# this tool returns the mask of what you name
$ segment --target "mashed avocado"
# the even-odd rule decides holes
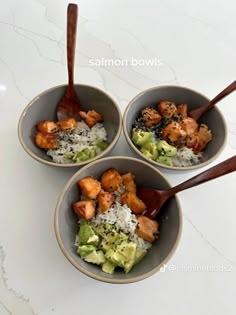
[[[159,155],[170,157],[172,157],[176,155],[177,151],[176,147],[173,146],[169,144],[164,140],[159,140],[161,141],[158,141],[157,145],[157,149],[159,153]]]
[[[98,244],[99,240],[99,238],[94,231],[92,227],[88,222],[89,221],[83,220],[85,221],[81,221],[80,225],[79,234],[80,245],[92,245],[96,246]]]
[[[93,158],[97,155],[97,151],[96,148],[99,148],[100,151],[103,151],[108,147],[109,143],[103,140],[99,139],[96,142],[94,147],[90,148],[84,148],[83,150],[79,151],[69,151],[64,153],[64,158],[71,160],[76,163],[80,163],[79,162],[88,160]]]
[[[96,150],[95,148],[86,148],[80,151],[66,152],[64,153],[64,157],[71,160],[76,163],[80,163],[79,162],[88,160],[96,156],[97,155]]]
[[[108,260],[106,260],[102,265],[102,271],[104,271],[104,272],[109,274],[113,274],[116,267],[116,264],[113,263]]]
[[[156,160],[158,156],[158,152],[156,142],[152,142],[145,144],[143,146],[142,145],[140,151],[148,158],[153,159],[151,160]]]
[[[133,129],[132,132],[132,140],[135,145],[140,146],[141,146],[147,143],[152,142],[154,137],[153,138],[153,133],[151,132],[144,131],[140,129]]]
[[[82,259],[86,261],[94,264],[101,265],[102,270],[107,273],[112,274],[117,266],[124,269],[125,273],[128,273],[136,263],[142,259],[145,255],[147,251],[138,249],[135,243],[128,240],[128,236],[122,232],[118,231],[114,225],[108,224],[101,224],[94,227],[91,222],[84,220],[80,222],[80,227],[78,235],[79,237],[79,244],[77,250],[77,252]]]
[[[78,245],[77,252],[80,256],[82,258],[86,257],[88,255],[94,251],[96,251],[96,247],[92,245],[80,245],[79,247]]]
[[[106,261],[104,253],[100,250],[95,250],[93,251],[84,257],[84,260],[91,263],[99,265],[103,264]]]
[[[164,164],[172,166],[173,164],[172,157],[174,157],[177,153],[177,148],[169,144],[164,140],[160,140],[155,138],[153,132],[149,131],[145,131],[141,129],[136,129],[135,127],[132,131],[132,142],[137,146],[144,156],[150,159],[161,163]]]

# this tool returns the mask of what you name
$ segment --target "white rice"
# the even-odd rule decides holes
[[[49,155],[55,163],[74,163],[70,159],[66,159],[63,155],[67,152],[74,152],[78,151],[79,152],[87,148],[91,149],[95,148],[97,156],[103,151],[98,147],[96,145],[96,141],[99,140],[107,141],[107,134],[105,129],[102,123],[97,123],[90,129],[87,124],[83,121],[79,121],[77,127],[77,128],[69,132],[61,131],[59,133],[59,149],[51,149],[47,151],[47,155]]]
[[[184,147],[183,148],[177,149],[177,153],[172,159],[173,165],[177,167],[183,167],[190,166],[194,165],[199,164],[201,157],[202,159],[202,153],[196,154],[195,155],[191,148]]]
[[[96,225],[109,223],[107,224],[115,224],[118,229],[119,229],[129,236],[129,239],[137,244],[137,248],[141,249],[146,250],[151,247],[151,243],[148,242],[139,237],[135,232],[136,226],[137,228],[138,222],[136,216],[131,212],[130,208],[126,205],[122,205],[118,202],[117,201],[104,213],[98,213],[91,221]]]

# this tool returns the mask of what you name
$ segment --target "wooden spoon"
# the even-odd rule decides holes
[[[213,99],[210,102],[203,106],[192,111],[188,112],[188,116],[196,120],[197,121],[204,113],[210,109],[217,103],[225,97],[231,93],[235,90],[236,90],[236,81],[233,82],[221,92]]]
[[[77,24],[78,8],[76,4],[69,3],[67,10],[67,54],[68,76],[68,84],[65,95],[60,102],[57,107],[57,116],[58,120],[60,120],[72,117],[77,118],[75,119],[80,120],[78,113],[81,109],[80,101],[77,97],[74,85],[74,62],[75,56],[76,34]]]
[[[154,218],[160,211],[163,204],[171,197],[177,193],[186,189],[196,186],[200,184],[211,180],[227,174],[236,170],[236,155],[232,157],[199,174],[180,184],[176,186],[166,190],[159,190],[148,188],[139,188],[137,194],[140,199],[145,203],[147,207],[147,212],[144,214],[150,218]]]

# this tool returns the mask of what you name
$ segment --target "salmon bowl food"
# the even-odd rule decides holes
[[[195,120],[188,116],[188,104],[182,104],[176,105],[173,101],[163,100],[158,103],[156,107],[145,107],[134,121],[132,131],[132,141],[134,144],[141,152],[146,157],[165,165],[181,167],[191,166],[201,163],[204,157],[204,150],[207,145],[212,139],[212,133],[206,124],[200,124]]]
[[[224,118],[220,111],[216,106],[204,113],[197,121],[191,117],[191,111],[195,110],[207,104],[209,100],[207,97],[196,91],[183,86],[166,85],[151,88],[140,93],[132,99],[126,108],[123,119],[123,129],[128,144],[138,156],[155,165],[169,169],[176,170],[185,170],[199,168],[213,161],[222,151],[226,142],[227,130]]]
[[[152,219],[145,215],[147,209],[145,204],[138,196],[138,188],[145,186],[165,189],[171,187],[164,176],[152,166],[147,163],[137,159],[129,157],[114,156],[100,159],[89,164],[82,168],[69,179],[60,196],[55,211],[54,224],[57,241],[64,255],[78,270],[95,279],[106,282],[117,283],[129,283],[145,279],[160,270],[161,266],[171,257],[177,246],[181,231],[182,221],[181,212],[177,198],[174,197],[164,205],[162,215]]]
[[[57,107],[65,93],[67,86],[65,85],[56,86],[44,91],[33,98],[23,110],[19,119],[18,128],[18,134],[20,142],[24,150],[34,159],[44,164],[59,168],[77,168],[87,164],[108,154],[113,150],[120,136],[122,128],[122,116],[118,104],[105,92],[96,87],[80,84],[76,84],[75,89],[81,104],[81,110],[73,117],[68,116],[67,119],[57,120]]]
[[[142,214],[146,209],[144,202],[137,197],[136,193],[137,187],[132,173],[120,174],[115,168],[111,168],[102,173],[99,180],[89,176],[82,178],[77,183],[81,191],[81,196],[79,201],[72,204],[73,210],[79,219],[79,229],[76,235],[76,240],[77,252],[81,258],[90,263],[100,265],[103,271],[107,273],[113,274],[116,268],[122,268],[126,274],[145,256],[152,243],[156,239],[158,230],[158,222],[149,218]]]
[[[94,110],[89,110],[87,113],[81,110],[78,114],[82,120],[78,121],[73,117],[57,121],[46,120],[36,124],[35,143],[40,149],[45,150],[47,155],[56,163],[79,163],[95,157],[100,154],[108,147],[107,134],[106,130],[103,125],[103,117]]]

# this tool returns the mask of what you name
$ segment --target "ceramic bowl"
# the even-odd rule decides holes
[[[89,160],[78,163],[60,164],[53,162],[51,158],[47,155],[45,151],[37,147],[34,140],[36,129],[36,124],[45,120],[51,120],[56,121],[56,109],[58,104],[64,95],[66,90],[66,85],[56,86],[45,91],[36,96],[24,109],[20,117],[18,127],[18,134],[21,145],[30,156],[38,161],[51,166],[62,167],[80,167],[90,162],[109,154],[114,147],[119,138],[122,128],[122,118],[121,113],[117,104],[110,96],[100,89],[86,85],[77,84],[75,87],[78,96],[81,102],[82,110],[87,111],[93,109],[102,115],[104,120],[103,124],[107,132],[109,145],[101,154]]]
[[[149,106],[156,108],[158,103],[162,100],[169,100],[175,102],[176,105],[187,103],[189,112],[206,104],[210,100],[206,96],[194,90],[181,86],[173,86],[169,85],[167,86],[160,86],[151,88],[142,92],[132,99],[126,109],[123,118],[123,130],[128,144],[138,156],[138,157],[143,159],[156,166],[174,170],[190,170],[205,166],[215,160],[222,151],[225,145],[227,132],[225,120],[220,111],[216,106],[204,114],[198,121],[199,125],[202,123],[207,125],[211,131],[213,136],[212,141],[208,143],[203,152],[203,158],[199,164],[188,166],[169,166],[145,157],[141,152],[134,144],[131,139],[132,127],[135,120],[139,115],[142,109]]]
[[[58,243],[64,255],[70,262],[73,266],[83,273],[93,278],[104,282],[124,284],[139,281],[149,277],[160,270],[160,269],[171,257],[175,251],[179,242],[182,228],[182,213],[177,197],[172,198],[164,204],[160,217],[157,218],[160,225],[158,237],[154,242],[145,257],[126,274],[122,270],[116,271],[111,275],[103,272],[99,266],[86,262],[80,258],[76,252],[75,237],[78,231],[78,219],[73,212],[71,207],[73,203],[79,200],[80,196],[77,181],[89,175],[99,180],[102,173],[110,168],[115,168],[122,174],[129,172],[134,173],[137,187],[143,186],[161,189],[168,189],[170,185],[166,178],[154,167],[148,163],[135,158],[116,156],[99,159],[85,166],[75,173],[66,184],[60,196],[55,209],[54,224],[55,232]]]

